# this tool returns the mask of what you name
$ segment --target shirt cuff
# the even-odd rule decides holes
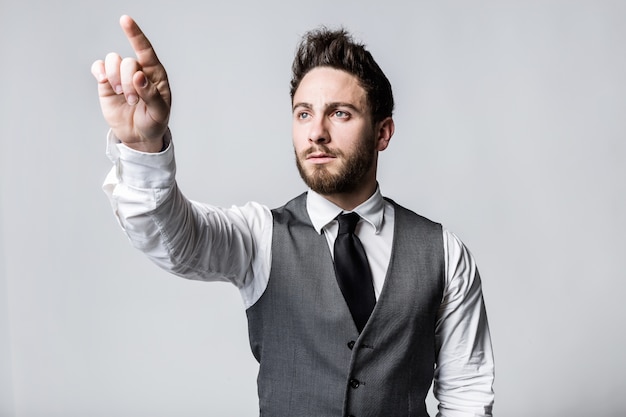
[[[174,183],[175,179],[176,168],[174,154],[174,148],[169,128],[164,135],[164,150],[157,153],[148,153],[135,150],[125,145],[110,131],[107,136],[107,148],[106,153],[108,157],[115,165],[115,171],[118,181],[134,188],[143,189],[151,189],[168,188]]]

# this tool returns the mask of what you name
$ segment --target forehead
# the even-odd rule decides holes
[[[318,104],[340,102],[345,102],[361,106],[366,106],[366,92],[361,86],[357,77],[345,71],[329,67],[316,67],[308,72],[303,78],[295,92],[293,101],[295,105],[302,102],[313,104]]]

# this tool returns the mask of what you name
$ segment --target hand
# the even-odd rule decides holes
[[[129,147],[143,152],[160,152],[163,146],[163,137],[167,129],[171,104],[171,93],[165,69],[158,59],[149,41],[134,20],[128,16],[121,16],[120,23],[137,57],[129,57],[122,59],[117,53],[109,53],[104,60],[97,60],[92,64],[91,71],[98,82],[98,94],[103,115],[116,137]]]

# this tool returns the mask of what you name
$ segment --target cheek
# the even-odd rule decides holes
[[[348,148],[354,150],[362,148],[364,146],[368,146],[369,142],[374,140],[371,130],[363,127],[353,127],[349,129],[344,129],[336,131],[335,137],[337,142],[341,142],[344,148]]]
[[[294,123],[292,126],[292,139],[293,145],[296,150],[306,147],[308,144],[308,140],[306,132],[304,128]]]

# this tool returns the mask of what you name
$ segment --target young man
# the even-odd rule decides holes
[[[124,15],[120,22],[138,57],[123,59],[114,52],[91,66],[96,77],[103,114],[110,127],[108,153],[115,165],[103,185],[121,224],[133,244],[164,269],[191,279],[230,281],[240,289],[248,317],[251,348],[260,365],[258,382],[261,416],[428,416],[424,401],[433,378],[440,416],[492,416],[494,364],[479,275],[473,257],[459,240],[446,229],[382,197],[376,178],[378,152],[385,150],[394,132],[392,91],[388,80],[367,50],[344,31],[317,30],[304,36],[294,61],[291,88],[293,116],[293,141],[298,170],[310,190],[273,211],[258,203],[225,209],[188,201],[176,187],[174,153],[168,122],[171,99],[166,73],[145,36],[132,19]]]

